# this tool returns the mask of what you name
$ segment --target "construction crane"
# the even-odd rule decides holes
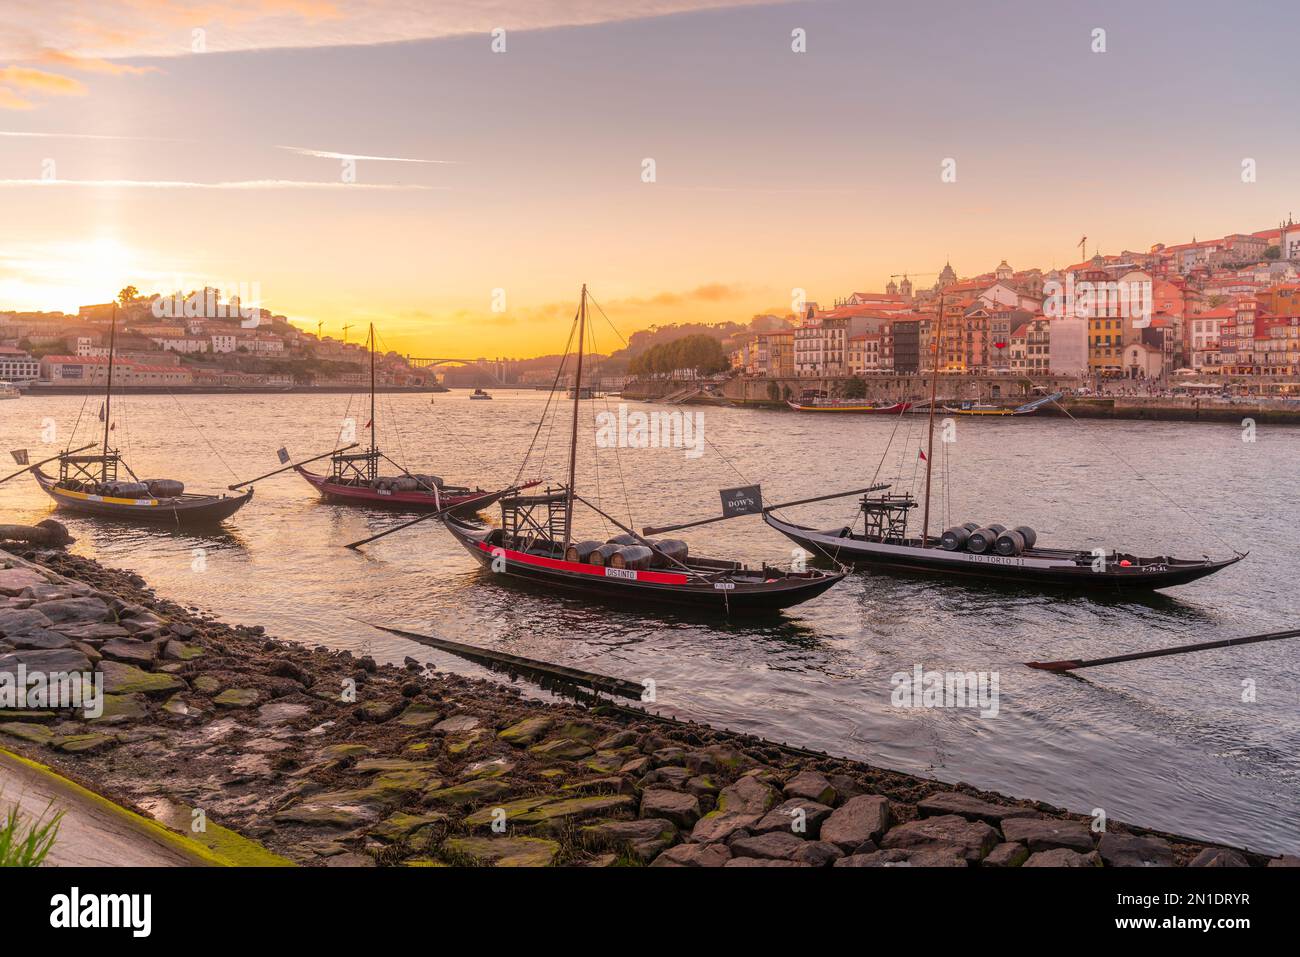
[[[343,344],[346,345],[347,343],[347,334],[349,329],[353,328],[353,324],[347,324],[342,327],[343,338],[342,339]]]

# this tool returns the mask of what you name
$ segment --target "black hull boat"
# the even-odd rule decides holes
[[[84,514],[127,521],[156,523],[177,527],[200,527],[218,524],[231,516],[252,499],[253,489],[238,495],[218,495],[187,493],[172,496],[122,497],[99,494],[97,486],[75,480],[65,483],[76,487],[68,487],[39,468],[33,468],[32,472],[41,487],[60,508]]]
[[[791,572],[767,567],[752,569],[735,562],[692,557],[677,565],[643,569],[632,569],[567,560],[561,543],[546,539],[518,543],[501,528],[476,527],[449,516],[443,522],[459,543],[485,568],[512,579],[614,603],[645,603],[734,616],[772,613],[813,599],[843,579],[844,573],[814,569],[804,572]]]
[[[568,458],[568,482],[539,494],[505,496],[500,499],[502,527],[475,526],[450,514],[441,515],[446,528],[480,565],[507,579],[620,604],[645,603],[714,614],[735,615],[771,613],[813,599],[840,581],[848,570],[752,568],[738,562],[693,556],[681,540],[653,540],[638,534],[575,491],[580,402],[589,389],[582,381],[588,295],[584,284],[571,340],[576,342],[576,369],[570,394],[573,402]],[[574,508],[579,502],[625,533],[605,542],[574,536]],[[534,446],[530,445],[519,474],[526,468]],[[544,412],[534,437],[534,445],[547,417]]]
[[[252,488],[236,495],[187,493],[183,482],[173,479],[140,480],[123,459],[119,450],[109,446],[113,427],[113,392],[117,311],[114,307],[111,325],[104,401],[99,418],[104,424],[100,451],[93,454],[79,454],[92,446],[65,451],[54,458],[36,463],[29,468],[40,486],[60,508],[85,514],[131,522],[183,527],[213,526],[230,517],[252,498]],[[57,478],[44,472],[40,465],[57,460],[60,466]],[[129,482],[120,478],[119,466],[130,478]]]
[[[837,562],[890,573],[927,574],[994,581],[1008,585],[1106,591],[1147,591],[1186,584],[1216,572],[1243,559],[1242,553],[1220,560],[1207,559],[1193,560],[1164,557],[1143,557],[1112,551],[1097,555],[1087,550],[1029,548],[1016,555],[984,554],[944,549],[937,539],[925,546],[917,536],[890,540],[854,533],[847,527],[820,530],[784,521],[765,513],[764,521],[814,555]]]

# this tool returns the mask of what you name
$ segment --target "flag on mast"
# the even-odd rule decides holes
[[[923,461],[927,461],[927,457],[924,451],[920,449],[918,451],[919,460]]]

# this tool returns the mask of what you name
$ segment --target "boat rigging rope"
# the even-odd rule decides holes
[[[525,470],[542,428],[547,422],[549,411],[572,344],[578,321],[578,315],[576,312],[571,326],[569,336],[542,414],[516,476],[513,484],[518,485],[522,479]],[[549,447],[551,434],[554,427],[554,416],[551,416],[551,425],[541,459],[541,464],[544,475],[546,451]]]
[[[1092,441],[1117,459],[1134,473],[1140,481],[1145,482],[1161,497],[1185,514],[1195,524],[1199,524],[1197,516],[1176,500],[1167,494],[1163,489],[1147,478],[1134,466],[1126,459],[1099,439],[1093,437]],[[1235,554],[1243,554],[1215,531],[1213,524],[1205,523],[1206,527],[1214,538]],[[1082,427],[1082,423],[1067,410],[1057,399],[1053,398],[1051,403],[1076,424]]]
[[[635,525],[628,491],[624,473],[621,467],[621,458],[618,448],[618,443],[616,440],[612,446],[616,463],[616,467],[623,493],[625,507],[627,511],[629,528]],[[601,306],[592,297],[588,291],[588,300],[593,303],[613,332],[623,342],[625,349],[629,344],[609,318]],[[593,356],[598,355],[596,347],[594,324],[591,333],[592,352]],[[606,413],[613,414],[609,406],[608,394],[604,398]],[[596,358],[596,366],[599,371],[599,359]]]
[[[68,442],[64,450],[70,449],[75,439],[84,410],[90,396],[88,392],[84,397],[76,419]]]

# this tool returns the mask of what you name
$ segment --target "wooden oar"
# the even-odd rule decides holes
[[[497,670],[510,670],[617,694],[627,698],[640,699],[644,691],[643,686],[627,680],[576,669],[452,641],[438,637],[409,631],[354,618],[358,621],[383,631],[410,639],[463,657],[484,664]]]
[[[343,453],[352,448],[357,447],[358,443],[353,443],[347,446],[299,462],[286,465],[276,470],[246,481],[228,486],[228,489],[234,491],[264,479],[315,461]]]
[[[19,476],[31,470],[47,463],[58,459],[65,455],[72,455],[90,448],[94,447],[99,443],[91,443],[74,450],[63,452],[51,457],[38,462],[29,464],[18,471],[0,479],[0,484]]]
[[[514,486],[498,492],[485,492],[471,499],[426,514],[359,541],[348,544],[344,547],[355,550],[378,539],[433,518],[441,517],[449,512],[465,508],[480,500],[503,496],[519,490],[520,486]]]
[[[1280,640],[1300,637],[1300,629],[1289,630],[1193,644],[1094,659],[1077,659],[1041,662],[1026,662],[1027,667],[1057,672],[1067,672],[1083,668],[1151,658],[1175,655],[1218,648]]]
[[[752,514],[761,514],[788,507],[837,498],[879,491],[889,488],[889,484],[878,484],[869,487],[765,506],[758,513],[748,512],[730,516],[720,516],[673,525],[656,527],[646,527],[641,531],[646,535],[656,535],[712,523]]]

